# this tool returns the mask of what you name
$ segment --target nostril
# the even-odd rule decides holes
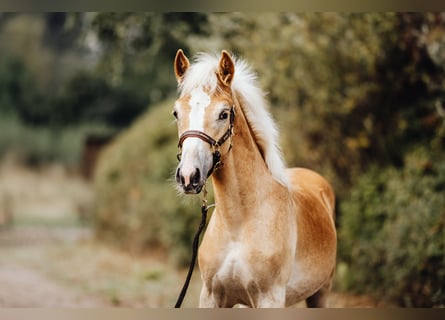
[[[185,179],[183,175],[182,175],[180,171],[181,171],[179,167],[176,171],[176,176],[175,174],[176,181],[177,183],[183,185],[184,187],[185,183]]]
[[[195,187],[199,185],[201,178],[201,174],[199,168],[197,168],[192,178],[192,183],[194,187],[195,185]]]

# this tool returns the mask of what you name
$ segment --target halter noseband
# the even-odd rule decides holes
[[[182,147],[183,143],[186,139],[191,137],[200,139],[209,144],[212,148],[213,164],[207,175],[208,178],[221,164],[221,154],[219,149],[233,134],[233,128],[235,116],[234,106],[232,106],[230,110],[229,122],[229,126],[228,128],[221,138],[217,141],[210,136],[204,132],[197,130],[188,130],[183,133],[179,138],[178,147],[180,151],[177,155],[178,161],[181,161]],[[230,142],[229,151],[233,145]]]

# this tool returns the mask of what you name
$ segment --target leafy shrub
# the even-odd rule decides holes
[[[354,291],[372,293],[377,296],[393,300],[401,305],[425,307],[445,305],[445,292],[444,288],[445,270],[445,171],[444,153],[434,156],[424,147],[411,151],[405,158],[404,167],[400,169],[392,168],[383,169],[374,168],[361,177],[357,185],[351,192],[351,197],[341,204],[342,217],[339,241],[341,259],[348,265],[345,287]]]
[[[37,89],[37,80],[20,58],[7,56],[0,61],[0,109],[1,113],[16,114],[23,120],[30,123],[37,124],[47,121],[49,114],[48,115],[47,101]]]
[[[172,261],[178,264],[188,263],[190,254],[192,238],[200,219],[200,206],[189,204],[179,198],[174,183],[174,169],[177,163],[176,156],[177,135],[176,128],[170,114],[173,102],[169,101],[153,108],[139,119],[131,128],[125,131],[103,152],[98,163],[95,180],[95,187],[97,198],[94,223],[97,236],[101,239],[132,251],[140,252],[148,250],[163,249]]]
[[[39,165],[50,162],[58,162],[75,169],[79,163],[80,157],[83,150],[84,141],[87,136],[93,133],[100,134],[110,134],[114,132],[111,128],[99,124],[85,123],[81,125],[61,128],[55,128],[39,126],[30,126],[25,124],[16,116],[7,113],[3,114],[0,113],[0,161],[5,155],[12,154],[20,161],[29,165]]]
[[[144,97],[136,91],[122,86],[114,87],[109,84],[106,79],[89,72],[79,72],[72,77],[67,83],[62,94],[55,98],[52,121],[57,125],[75,124],[89,122],[93,121],[107,124],[114,127],[121,128],[127,126],[146,109],[146,105]]]

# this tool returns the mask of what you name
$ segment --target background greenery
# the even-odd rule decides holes
[[[96,202],[93,222],[98,238],[134,251],[164,250],[178,265],[186,262],[193,232],[199,220],[198,203],[189,202],[176,195],[172,178],[175,165],[176,130],[169,115],[177,87],[171,64],[177,49],[182,47],[189,56],[200,51],[217,52],[225,48],[250,61],[271,103],[271,110],[279,125],[284,153],[289,166],[305,166],[319,171],[332,182],[338,196],[339,266],[336,285],[338,289],[369,293],[405,306],[445,306],[444,162],[445,112],[443,105],[445,94],[445,15],[441,13],[369,13],[365,14],[227,13],[218,14],[190,13],[75,13],[28,14],[1,14],[0,19],[0,156],[14,150],[30,163],[59,160],[73,167],[79,159],[84,138],[91,133],[119,134],[103,154],[95,178]]]

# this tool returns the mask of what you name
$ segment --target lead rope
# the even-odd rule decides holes
[[[201,209],[201,221],[193,240],[192,255],[187,276],[177,301],[174,308],[180,308],[181,306],[188,288],[192,275],[196,261],[196,259],[198,252],[199,238],[206,224],[207,216],[207,211],[211,206],[207,206],[207,192],[206,187],[204,184],[203,193],[203,197]]]

